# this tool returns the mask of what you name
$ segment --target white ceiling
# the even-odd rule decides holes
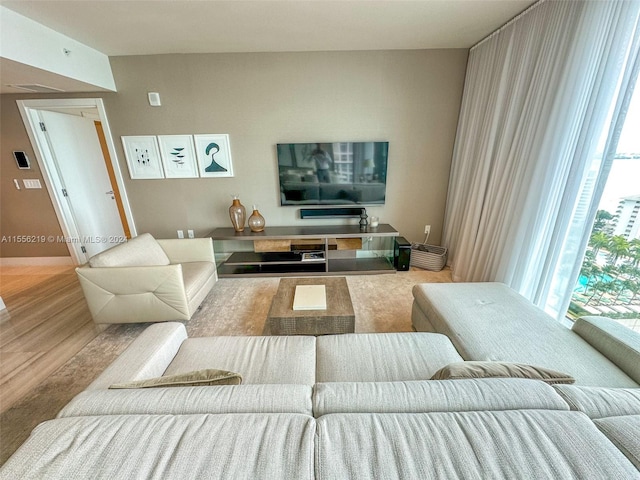
[[[330,1],[324,0],[239,0],[181,1],[61,0],[1,0],[2,5],[110,56],[179,53],[295,51],[410,49],[437,48],[468,48],[532,4],[531,0],[389,0],[385,1],[355,0]]]
[[[173,0],[0,0],[0,4],[12,10],[110,56],[181,53],[311,51],[460,48],[469,48],[535,2],[531,0],[340,0]],[[8,82],[4,77],[1,83],[43,83],[30,79]]]

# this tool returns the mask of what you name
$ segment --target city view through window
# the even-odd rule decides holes
[[[598,210],[578,281],[574,290],[568,316],[574,319],[583,315],[596,315],[609,317],[635,330],[640,332],[640,95],[636,88],[618,146],[617,151]]]

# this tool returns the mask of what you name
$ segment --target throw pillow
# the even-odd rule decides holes
[[[204,369],[206,370],[195,371],[179,374],[148,379],[144,380],[126,383],[114,384],[108,388],[113,389],[151,388],[166,387],[199,386],[222,385],[238,385],[242,383],[242,378],[241,374],[214,369]]]
[[[439,370],[432,376],[431,380],[461,379],[478,378],[490,378],[494,377],[505,378],[524,378],[541,380],[550,384],[571,384],[575,382],[574,378],[567,374],[546,368],[524,364],[503,362],[475,361],[454,362]]]

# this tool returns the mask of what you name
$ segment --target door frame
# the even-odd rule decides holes
[[[79,238],[79,233],[68,203],[63,195],[61,178],[47,142],[43,141],[36,116],[38,110],[61,109],[96,108],[101,122],[111,163],[122,202],[125,216],[132,236],[137,236],[136,229],[116,151],[102,98],[71,98],[69,99],[46,99],[16,100],[17,104],[30,141],[56,214],[59,224],[64,236],[69,239]],[[66,244],[74,264],[78,265],[86,263],[86,257],[82,250],[79,242],[67,241]]]

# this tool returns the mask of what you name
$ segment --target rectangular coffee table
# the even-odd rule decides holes
[[[264,332],[273,335],[323,335],[330,334],[351,333],[355,332],[355,316],[347,284],[346,277],[308,277],[304,278],[284,278],[280,280],[277,292],[273,299],[267,320],[267,328]],[[296,285],[325,285],[327,306],[326,310],[293,310],[293,303]]]

